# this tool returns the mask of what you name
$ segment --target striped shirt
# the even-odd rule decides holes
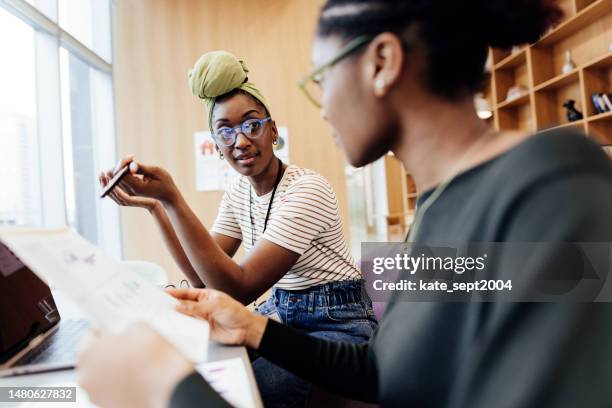
[[[222,200],[217,218],[212,228],[213,232],[242,240],[247,253],[252,249],[252,229],[249,211],[249,188],[253,205],[254,242],[262,238],[300,255],[297,261],[287,273],[274,285],[280,289],[298,290],[332,281],[361,279],[361,273],[357,268],[343,235],[343,225],[336,196],[326,179],[314,171],[291,165],[286,168],[275,195],[266,229],[262,235],[264,223],[272,192],[258,197],[246,176],[239,176],[229,187]]]

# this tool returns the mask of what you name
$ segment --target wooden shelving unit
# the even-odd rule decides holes
[[[386,233],[386,237],[378,237],[392,241],[400,241],[404,239],[409,227],[413,221],[415,213],[417,197],[417,188],[412,176],[406,173],[402,165],[396,157],[391,154],[387,154],[382,159],[382,166],[384,166],[386,199],[381,201],[387,203],[382,207],[377,207],[378,214],[372,214],[381,222],[385,223]]]
[[[489,53],[490,80],[484,94],[493,110],[492,122],[497,129],[518,129],[530,132],[556,128],[574,128],[597,140],[612,158],[612,112],[597,113],[591,101],[591,93],[612,93],[612,26],[612,0],[557,0],[565,13],[564,19],[535,43],[516,47],[511,50],[491,49]],[[414,182],[393,155],[385,155],[384,160],[387,189],[387,206],[380,210],[384,212],[389,241],[402,240],[414,216],[417,193]],[[568,122],[563,102],[573,98],[576,108],[585,115],[582,120]],[[576,68],[566,73],[562,72],[566,53],[569,49]],[[507,99],[508,91],[512,88],[524,90],[511,99]]]
[[[497,130],[518,129],[533,132],[553,128],[573,127],[582,131],[603,145],[612,145],[612,112],[598,113],[591,100],[592,93],[612,93],[612,15],[612,0],[557,0],[566,14],[562,22],[547,33],[538,42],[509,50],[490,49],[491,80],[484,94],[493,108],[493,122]],[[569,99],[574,99],[576,108],[585,116],[583,120],[569,123],[563,103]],[[576,68],[564,74],[562,68],[565,62],[565,53],[569,50]],[[508,89],[519,85],[525,92],[511,100],[506,100]]]

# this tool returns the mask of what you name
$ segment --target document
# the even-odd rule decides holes
[[[200,364],[196,366],[196,370],[208,381],[212,388],[216,391],[229,403],[233,406],[239,408],[255,408],[254,402],[249,397],[251,394],[248,378],[242,359],[237,358],[230,359]]]
[[[206,321],[186,316],[173,310],[179,301],[142,278],[135,272],[116,261],[69,228],[40,230],[38,229],[0,229],[0,238],[31,270],[52,287],[59,289],[77,305],[91,318],[93,324],[111,332],[119,333],[135,322],[145,322],[157,331],[194,363],[206,361],[209,335],[209,327]]]

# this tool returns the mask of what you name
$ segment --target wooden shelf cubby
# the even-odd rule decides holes
[[[535,131],[531,112],[532,110],[530,100],[530,95],[526,94],[516,99],[498,106],[497,113],[498,120],[501,128],[506,129],[524,129],[532,131]]]
[[[529,87],[529,76],[527,67],[526,50],[521,50],[503,60],[495,70],[496,102],[497,104],[501,104],[507,101],[507,93],[512,87],[519,86],[523,88],[527,91]]]
[[[612,112],[599,113],[594,106],[591,97],[593,93],[612,94],[612,0],[556,0],[565,13],[564,19],[535,43],[517,47],[510,50],[491,49],[489,57],[491,61],[490,81],[484,93],[493,108],[493,122],[498,130],[509,129],[518,129],[532,132],[546,129],[568,127],[580,130],[604,145],[612,144]],[[570,123],[567,118],[567,112],[563,105],[569,99],[574,100],[576,109],[583,114],[584,119]],[[518,85],[525,91],[514,99],[507,100],[508,89]],[[576,67],[568,72],[563,72],[568,50]]]
[[[383,195],[387,198],[379,204],[374,205],[372,217],[384,225],[378,231],[386,231],[386,239],[389,241],[403,241],[409,228],[414,219],[418,194],[417,187],[412,176],[406,172],[402,164],[394,155],[389,153],[383,156],[380,161],[373,164],[373,168],[377,168],[376,172],[384,168],[385,182],[381,184],[378,194]]]
[[[575,106],[580,112],[584,111],[582,103],[579,73],[576,71],[569,75],[564,75],[549,82],[542,84],[543,86],[535,89],[535,105],[536,121],[538,130],[569,124],[566,114],[566,108],[563,106],[564,102],[570,99],[575,101]]]

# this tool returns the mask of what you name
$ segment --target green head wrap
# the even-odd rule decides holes
[[[224,51],[213,51],[202,55],[196,62],[193,69],[188,72],[189,81],[189,85],[193,94],[198,97],[204,100],[208,113],[210,130],[213,131],[212,116],[213,110],[217,98],[234,90],[239,89],[248,93],[262,103],[269,113],[270,109],[263,95],[256,86],[248,81],[247,74],[249,71],[244,61],[238,59],[231,53]]]

